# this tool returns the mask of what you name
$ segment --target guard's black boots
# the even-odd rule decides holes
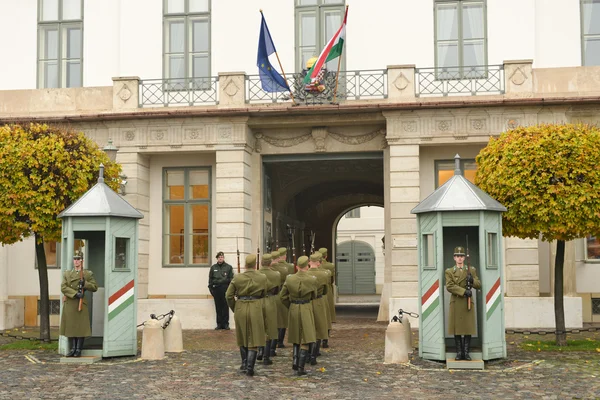
[[[240,346],[240,353],[242,361],[242,363],[239,370],[245,372],[247,368],[247,361],[248,351],[247,347],[244,347]]]
[[[469,354],[470,349],[471,335],[465,335],[463,339],[464,340],[463,347],[463,359],[469,361],[471,361],[471,358]]]
[[[77,337],[76,340],[76,349],[73,355],[73,357],[80,357],[83,349],[84,337]]]
[[[285,348],[284,341],[285,334],[286,332],[286,328],[279,328],[278,343],[277,347],[280,348]]]
[[[299,358],[300,349],[300,345],[298,344],[293,344],[293,360],[292,369],[294,370],[298,370]]]
[[[459,335],[455,335],[454,338],[455,338],[456,354],[455,361],[464,360],[463,356],[462,343],[461,336]]]
[[[311,344],[311,347],[309,347],[310,351],[310,364],[312,365],[316,365],[317,363],[317,359],[319,346],[322,340],[318,339],[317,339],[316,343]]]
[[[253,350],[248,350],[247,366],[246,375],[249,376],[254,376],[254,367],[256,362],[257,356],[257,351]]]
[[[328,339],[323,339],[322,344],[322,348],[329,348],[328,341]]]
[[[269,365],[273,364],[273,362],[270,358],[272,341],[267,339],[265,344],[264,351],[264,356],[263,365]],[[259,360],[261,359],[257,357],[258,361]],[[260,347],[259,350],[260,352]]]
[[[296,372],[297,376],[302,376],[308,374],[305,370],[305,365],[306,361],[309,357],[309,353],[306,349],[301,349],[300,352],[298,364],[298,368]]]
[[[264,346],[260,346],[259,348],[258,346],[257,360],[263,360],[263,356],[264,354],[265,348]]]
[[[270,352],[270,356],[273,357],[277,356],[276,350],[278,339],[272,339],[271,342]]]
[[[76,351],[77,343],[77,338],[73,337],[69,338],[68,338],[70,349],[70,350],[66,355],[66,357],[73,357]]]
[[[322,342],[322,341],[320,338],[318,341],[317,339],[316,348],[316,354],[317,356],[321,356],[320,350]]]

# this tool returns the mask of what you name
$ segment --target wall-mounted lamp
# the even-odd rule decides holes
[[[102,149],[107,155],[110,160],[110,161],[115,162],[118,149],[117,147],[113,145],[112,141],[109,137],[107,145]]]

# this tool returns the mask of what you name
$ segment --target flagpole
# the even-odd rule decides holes
[[[335,103],[336,101],[338,85],[339,77],[340,65],[341,67],[342,54],[340,54],[338,62],[338,64],[336,76],[336,82],[334,91],[334,95],[332,103]],[[347,15],[348,7],[348,5],[346,5],[346,11],[345,16]],[[343,47],[342,50],[343,52]]]
[[[285,81],[288,86],[290,96],[294,104],[295,104],[295,99],[293,95],[293,93],[287,81],[287,79],[283,68],[279,57],[277,51],[275,51],[276,56],[278,61],[278,63],[281,69],[283,77]],[[264,17],[262,9],[260,9],[261,16],[263,16]]]

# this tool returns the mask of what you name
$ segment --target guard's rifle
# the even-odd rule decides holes
[[[297,272],[297,261],[295,249],[294,231],[292,227],[289,227],[290,231],[292,251],[292,259],[294,266],[294,271]]]
[[[81,311],[82,309],[83,304],[84,284],[83,264],[83,259],[82,257],[81,266],[79,272],[79,279],[78,292],[82,292],[82,296],[79,300],[78,311]]]
[[[240,274],[241,273],[240,260],[239,241],[239,239],[237,236],[236,238],[236,242],[237,260],[237,266],[238,274]]]
[[[256,262],[255,269],[258,270],[259,268],[260,253],[260,249],[261,248],[257,247],[257,251]]]
[[[313,232],[311,229],[311,247],[310,254],[313,254],[315,250],[314,243],[316,235],[316,232]]]
[[[277,226],[279,221],[276,218],[275,223],[274,231],[275,241],[275,249],[278,250],[279,248],[278,235]]]
[[[466,288],[467,290],[472,291],[473,278],[471,272],[470,260],[470,256],[468,244],[468,235],[466,235],[466,251],[467,271]],[[471,292],[471,296],[468,297],[467,302],[467,307],[469,311],[471,310],[472,306],[472,292]]]

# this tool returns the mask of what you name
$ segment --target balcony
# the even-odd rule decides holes
[[[417,68],[413,65],[395,65],[379,70],[326,72],[317,88],[306,88],[303,74],[286,75],[291,91],[280,93],[268,93],[263,90],[258,76],[239,72],[220,73],[217,77],[141,80],[137,77],[113,77],[113,86],[58,89],[41,89],[0,91],[0,119],[8,121],[22,118],[57,119],[85,117],[102,119],[108,114],[138,114],[169,115],[173,113],[230,113],[238,111],[248,112],[308,107],[325,107],[362,108],[367,107],[415,109],[426,107],[443,108],[449,106],[467,106],[473,104],[553,104],[580,103],[584,101],[600,101],[600,67],[532,68],[532,60],[506,61],[501,65],[494,65],[450,68]]]

